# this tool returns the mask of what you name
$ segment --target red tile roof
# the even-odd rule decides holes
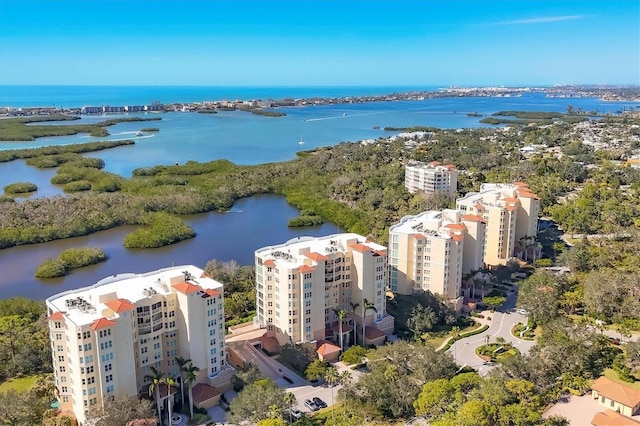
[[[417,234],[412,234],[412,238],[413,237],[417,239],[427,239],[427,237],[425,235],[416,233]]]
[[[591,421],[591,425],[596,426],[636,426],[640,425],[639,423],[632,419],[611,410],[607,410],[604,412],[599,412],[595,415]]]
[[[305,254],[305,256],[315,261],[324,261],[328,259],[327,257],[319,253],[315,252],[313,252]]]
[[[206,289],[205,292],[207,294],[210,296],[215,297],[221,294],[221,291],[216,289]]]
[[[54,321],[64,320],[64,313],[60,311],[56,312],[47,318],[49,319],[47,320]]]
[[[187,295],[196,292],[200,291],[203,289],[199,286],[191,283],[185,282],[181,282],[174,285],[173,286],[176,290],[182,293]]]
[[[108,318],[101,318],[92,323],[90,327],[94,331],[113,326],[117,324],[115,321],[107,319]]]
[[[484,206],[480,203],[477,203],[473,206],[478,210],[484,210]]]
[[[316,270],[317,269],[313,267],[308,265],[302,265],[302,266],[298,268],[298,272],[301,273],[312,272]]]
[[[591,387],[594,390],[599,394],[626,406],[633,407],[640,403],[640,391],[624,385],[614,382],[606,377],[602,376],[593,383]]]
[[[480,222],[484,222],[484,220],[481,216],[477,215],[468,214],[463,216],[462,215],[462,219],[466,221]]]
[[[316,351],[319,355],[326,356],[329,354],[340,352],[340,347],[331,343],[328,342],[323,344]]]
[[[383,332],[373,327],[369,326],[368,328],[367,326],[365,333],[367,341],[368,340],[379,338],[386,335]]]
[[[505,197],[504,200],[505,202],[510,203],[519,203],[519,200],[516,198],[509,197]]]
[[[374,254],[378,256],[385,256],[387,255],[387,251],[385,250],[374,250]]]
[[[116,313],[120,313],[131,310],[135,309],[135,305],[129,301],[125,299],[117,299],[106,302],[105,305]]]
[[[539,199],[539,197],[535,194],[528,191],[519,191],[518,194],[519,197],[524,198],[532,198]]]
[[[433,166],[439,165],[443,164],[442,163],[438,161],[433,161],[428,164],[433,165],[435,165]]]
[[[273,259],[269,259],[265,261],[264,260],[263,265],[268,266],[275,266],[276,263],[275,262]]]
[[[451,170],[455,170],[456,166],[455,168],[455,165],[451,164],[446,164],[448,165],[443,166]]]
[[[354,250],[362,253],[371,251],[371,249],[369,246],[359,243],[355,243],[357,244],[353,244],[349,247],[352,248]]]
[[[197,403],[201,403],[217,396],[221,395],[222,393],[218,388],[209,385],[205,383],[198,383],[193,387],[192,392],[193,400]]]
[[[452,223],[445,226],[445,227],[449,229],[462,231],[466,229],[466,227],[464,224],[458,223]]]
[[[464,240],[464,236],[462,235],[452,234],[451,236],[453,240],[459,242]]]

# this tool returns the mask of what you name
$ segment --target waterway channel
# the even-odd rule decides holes
[[[35,299],[44,299],[59,292],[92,284],[109,275],[128,272],[141,273],[173,265],[192,264],[202,268],[212,259],[223,261],[233,260],[242,265],[253,265],[255,250],[265,246],[278,244],[300,236],[320,236],[343,231],[335,225],[328,223],[319,226],[298,228],[287,228],[287,220],[298,215],[298,210],[288,204],[284,197],[273,195],[260,195],[236,201],[231,211],[224,213],[213,212],[184,217],[197,233],[195,238],[157,249],[125,249],[122,244],[123,238],[137,227],[125,226],[80,237],[33,245],[18,246],[0,251],[0,298],[23,296]],[[48,258],[56,258],[64,249],[88,246],[101,247],[110,258],[105,262],[77,270],[65,277],[45,280],[34,279],[34,272],[38,265]]]

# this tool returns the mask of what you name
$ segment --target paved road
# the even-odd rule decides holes
[[[507,300],[500,309],[492,313],[488,311],[482,313],[486,316],[491,316],[491,322],[488,330],[484,332],[474,336],[456,341],[447,352],[451,354],[458,365],[467,365],[477,370],[480,374],[485,375],[494,367],[488,365],[484,365],[484,361],[475,354],[475,349],[487,343],[487,336],[490,342],[495,342],[496,337],[502,337],[508,342],[512,343],[520,352],[524,354],[528,353],[535,343],[534,341],[526,341],[512,336],[510,330],[516,322],[526,323],[527,317],[514,312],[510,312],[515,305],[518,293],[512,292],[507,296]]]

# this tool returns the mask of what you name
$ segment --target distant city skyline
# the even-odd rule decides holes
[[[91,1],[2,0],[0,11],[0,85],[182,85],[231,86],[396,86],[461,85],[640,84],[640,2],[623,0],[571,1],[511,1],[409,0],[396,1],[312,0],[308,1],[258,0],[184,1],[99,0]]]

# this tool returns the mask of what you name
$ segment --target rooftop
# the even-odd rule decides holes
[[[282,265],[287,268],[292,269],[302,267],[306,269],[300,269],[299,272],[305,272],[312,269],[319,262],[327,260],[332,253],[342,253],[354,250],[363,251],[371,251],[378,254],[381,254],[386,251],[386,247],[376,243],[369,241],[363,236],[353,233],[342,233],[319,237],[300,237],[290,240],[283,244],[265,247],[256,250],[256,256],[263,260],[263,265],[269,266]]]
[[[591,388],[607,398],[615,401],[630,407],[634,407],[640,403],[640,391],[624,385],[615,382],[603,376],[599,378],[592,384]]]
[[[404,216],[398,223],[391,226],[390,231],[394,233],[412,235],[415,237],[420,238],[424,236],[428,236],[446,239],[450,239],[452,232],[463,232],[467,227],[459,221],[462,219],[461,211],[446,209],[442,211],[427,211],[414,215]]]
[[[198,292],[214,297],[221,293],[223,288],[222,284],[204,275],[202,270],[192,265],[183,265],[141,274],[128,273],[115,275],[102,280],[93,285],[60,293],[47,299],[47,304],[53,312],[49,319],[53,320],[65,318],[78,326],[87,325],[100,328],[105,326],[106,317],[113,317],[136,308],[136,303],[144,299],[148,299],[157,294],[166,295],[179,291],[186,294]],[[171,285],[172,279],[174,284],[178,278],[178,283]]]

